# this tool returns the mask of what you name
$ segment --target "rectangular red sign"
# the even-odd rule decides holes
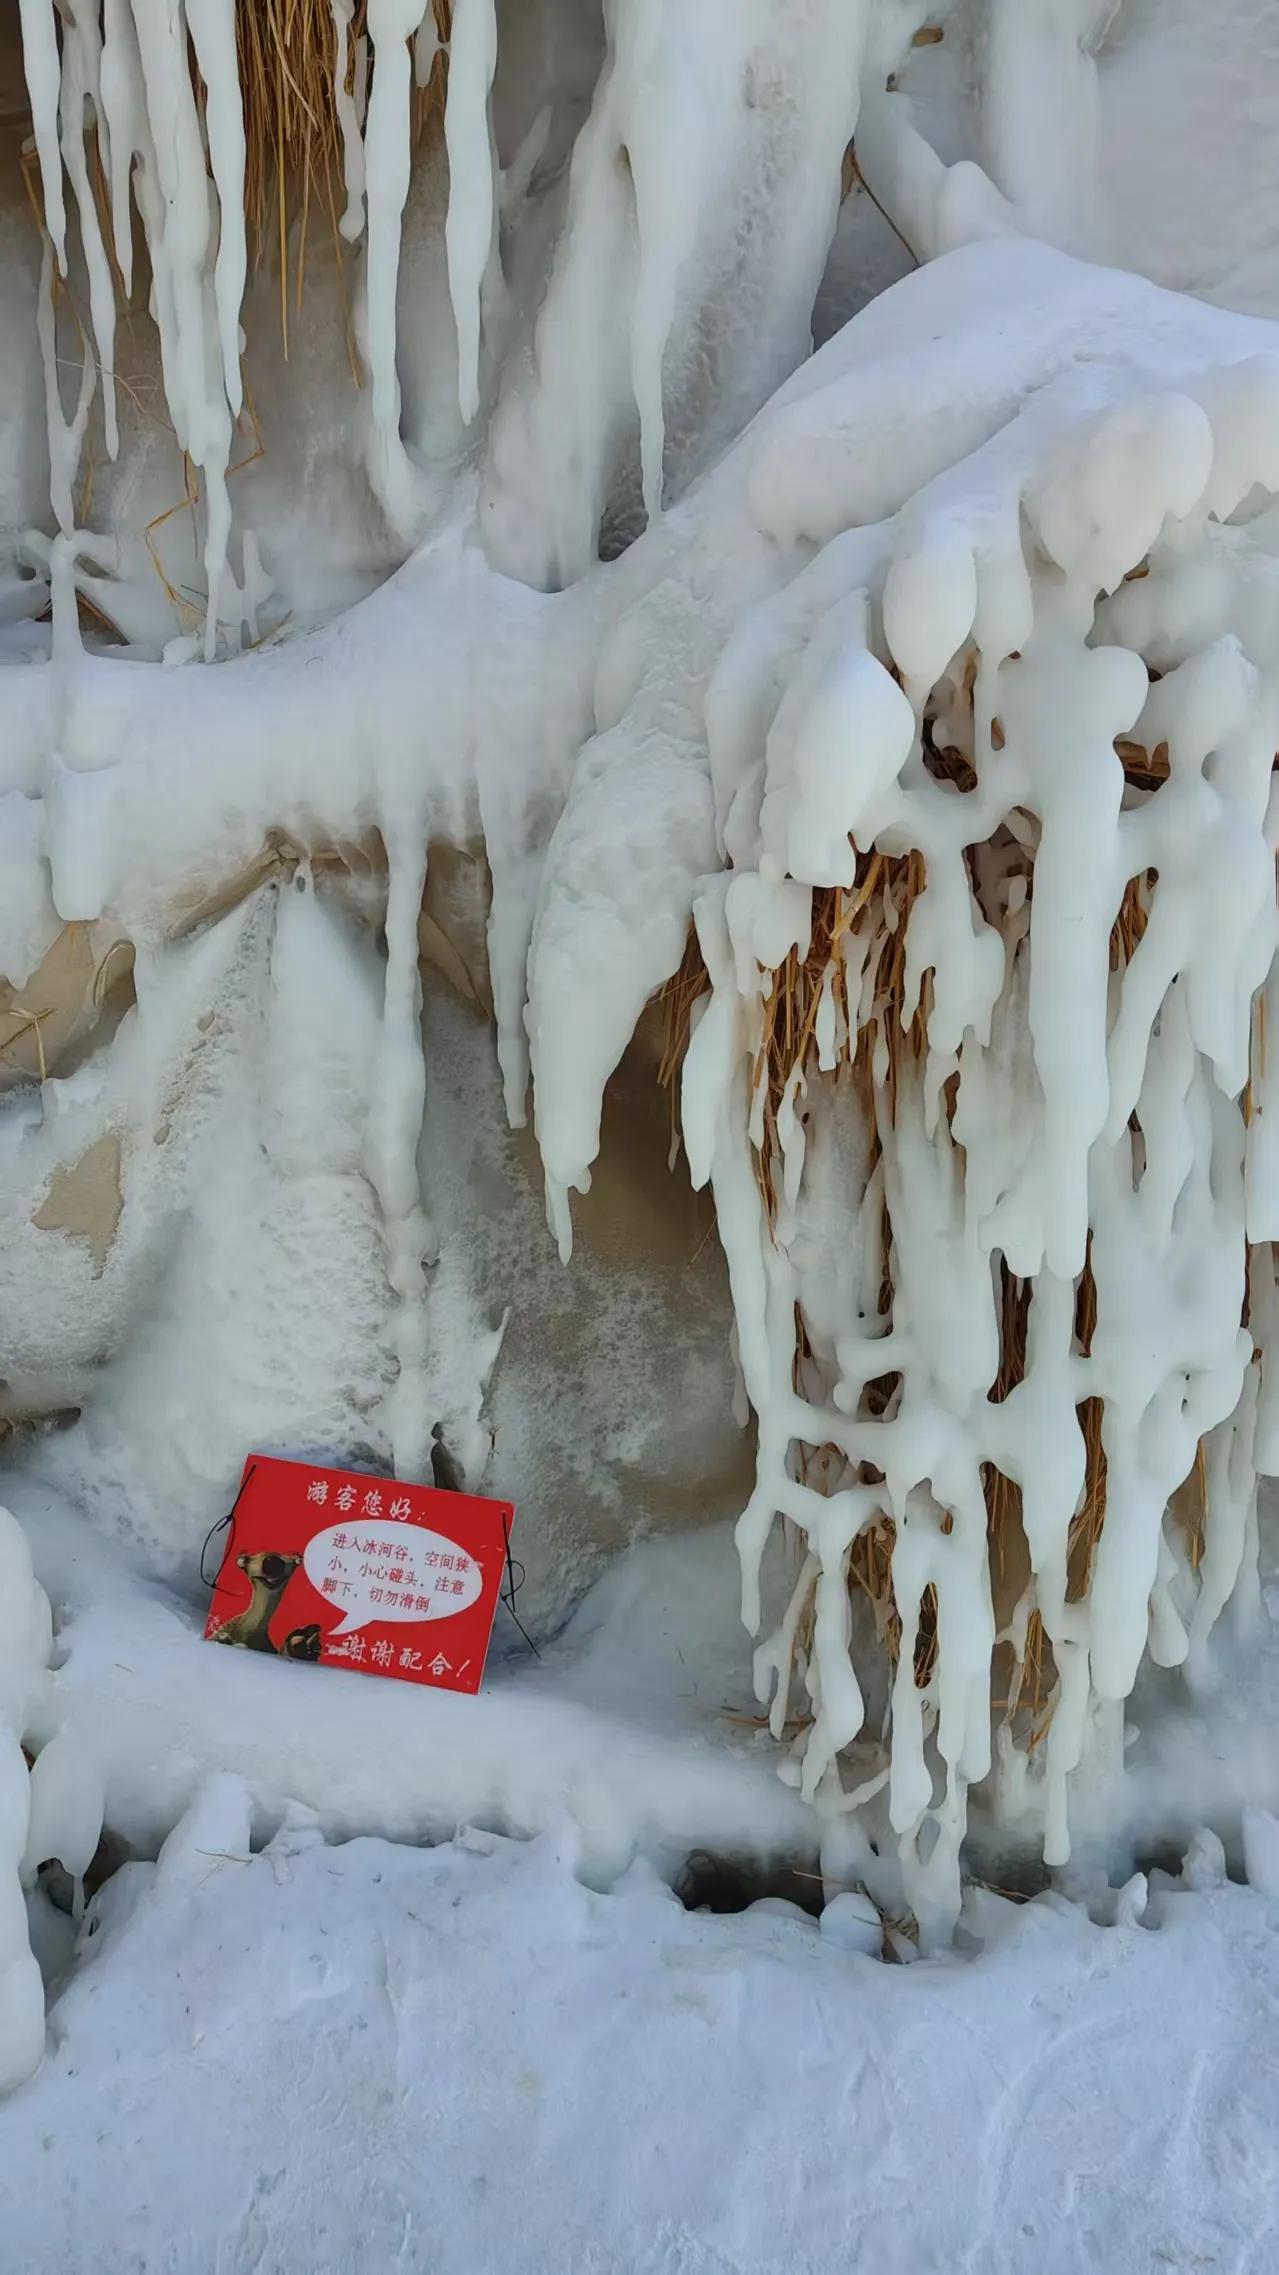
[[[251,1454],[247,1462],[210,1608],[205,1637],[228,1645],[470,1693],[478,1692],[506,1562],[512,1505],[430,1487]]]

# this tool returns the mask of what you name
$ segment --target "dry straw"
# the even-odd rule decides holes
[[[274,255],[280,270],[282,324],[287,338],[289,285],[296,305],[303,295],[311,220],[318,208],[323,214],[335,248],[340,252],[339,195],[344,176],[342,135],[335,93],[338,75],[350,95],[377,66],[368,42],[368,0],[353,0],[350,24],[341,29],[331,0],[235,0],[235,33],[245,136],[245,211],[251,263],[260,269]],[[415,141],[443,115],[452,0],[428,0],[437,38],[425,80],[416,86],[412,126]],[[95,131],[88,131],[91,179],[100,206],[104,240],[122,300],[122,281],[115,266],[105,173]],[[188,65],[198,101],[206,96],[193,51],[188,46]],[[24,175],[34,166],[34,147],[24,157]],[[42,227],[43,217],[29,181],[28,190]]]
[[[339,199],[343,177],[343,145],[336,98],[338,70],[348,94],[357,94],[367,42],[367,0],[356,0],[340,58],[335,47],[338,32],[331,0],[236,0],[236,34],[246,142],[245,205],[251,256],[261,266],[272,247],[278,260],[282,331],[287,355],[291,241],[296,227],[295,303],[301,306],[311,219],[317,205],[324,211],[334,248],[340,253]],[[447,71],[446,47],[437,48],[425,83],[417,88],[414,128],[417,137],[442,113]],[[452,0],[431,0],[439,42],[449,39]]]

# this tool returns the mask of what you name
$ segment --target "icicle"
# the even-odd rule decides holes
[[[387,952],[384,1011],[375,1089],[370,1100],[367,1151],[370,1175],[381,1205],[389,1279],[397,1300],[393,1336],[399,1376],[388,1398],[388,1433],[397,1475],[421,1475],[428,1461],[432,1420],[422,1396],[422,1372],[426,1357],[424,1269],[434,1252],[434,1236],[423,1206],[417,1164],[425,1095],[425,1072],[422,1049],[418,925],[426,880],[425,817],[407,813],[383,831],[388,847],[389,877],[385,932]]]
[[[1251,1249],[1249,1277],[1250,1325],[1259,1363],[1260,1379],[1254,1447],[1254,1462],[1260,1477],[1279,1476],[1279,1289],[1273,1245],[1266,1243]]]
[[[153,266],[161,273],[173,309],[172,368],[166,370],[166,389],[179,441],[201,465],[209,446],[212,421],[204,330],[203,271],[209,236],[209,187],[199,120],[188,68],[182,0],[132,0],[145,95],[164,208],[164,224],[159,240],[150,244]]]
[[[1241,1600],[1256,1520],[1252,1422],[1259,1382],[1240,1323],[1244,1250],[1243,1123],[1236,1100],[1252,1061],[1249,1209],[1266,1231],[1268,1061],[1250,1005],[1276,954],[1273,850],[1266,833],[1276,726],[1258,675],[1231,642],[1211,644],[1151,687],[1142,653],[1089,642],[1098,585],[1114,584],[1168,522],[1204,512],[1208,422],[1200,405],[1174,396],[1075,421],[1030,478],[999,437],[985,472],[980,544],[944,494],[916,501],[884,582],[882,613],[847,597],[790,647],[780,702],[771,633],[750,618],[736,645],[768,660],[715,683],[716,765],[766,766],[762,796],[737,809],[727,913],[749,906],[752,809],[761,873],[853,892],[866,851],[922,855],[890,1000],[881,1000],[864,949],[846,941],[851,997],[876,1030],[871,1060],[892,1243],[890,1321],[868,1328],[877,1290],[857,1298],[856,1325],[834,1326],[818,1285],[814,1315],[765,1236],[758,1270],[750,1256],[749,1153],[774,1131],[775,1242],[797,1239],[809,1173],[790,1081],[733,1070],[758,966],[744,953],[729,972],[706,894],[697,921],[713,992],[685,1061],[685,1132],[692,1168],[711,1161],[748,1386],[761,1426],[756,1490],[739,1526],[747,1621],[758,1616],[758,1556],[776,1508],[815,1537],[809,1494],[785,1473],[792,1438],[881,1468],[896,1534],[891,1578],[902,1631],[893,1701],[891,1804],[904,1884],[928,1939],[944,1938],[956,1913],[967,1790],[989,1767],[988,1693],[994,1637],[982,1462],[992,1462],[1020,1491],[1037,1608],[1052,1648],[1057,1680],[1037,1768],[1049,1862],[1070,1857],[1069,1797],[1102,1703],[1128,1695],[1143,1649],[1169,1665],[1201,1651],[1227,1600]],[[1210,1432],[1211,1539],[1189,1636],[1176,1607],[1182,1576],[1163,1517],[1202,1436]],[[953,739],[970,732],[975,790],[959,800],[923,764],[920,729],[935,689],[974,640],[971,716],[955,707]],[[808,1680],[817,1720],[781,1770],[825,1806],[832,1759],[827,1703],[849,1651],[835,1624],[839,1583]],[[1100,1399],[1108,1502],[1089,1584],[1080,1594],[1070,1560],[1087,1479],[1078,1408]],[[1033,1281],[1023,1380],[992,1404],[1001,1355],[991,1294],[1000,1252]],[[783,1312],[794,1297],[805,1314],[809,1374],[831,1381],[832,1412],[787,1393]],[[891,1114],[886,1021],[915,1015],[931,974],[926,1063],[898,1062]],[[1159,799],[1124,802],[1123,736],[1171,754]],[[1112,932],[1129,879],[1153,872],[1144,931],[1112,978]],[[1088,1358],[1075,1348],[1076,1288],[1090,1234],[1097,1309]],[[915,1681],[914,1647],[928,1590],[936,1606],[935,1664],[925,1691]],[[1066,577],[1053,585],[1021,555],[1022,504]],[[1279,1308],[1254,1262],[1254,1335],[1268,1353]],[[972,856],[1004,822],[1027,879]],[[902,916],[885,872],[870,904],[885,939],[898,940]],[[865,1418],[864,1386],[893,1372],[900,1384],[882,1417]],[[830,1061],[832,1016],[824,984],[812,1015],[815,1055]],[[789,1665],[787,1621],[758,1657],[763,1681]],[[905,683],[894,688],[874,649],[882,627]],[[1249,420],[1268,399],[1262,375],[1242,391]],[[758,938],[753,954],[774,973],[782,958]],[[1011,493],[995,477],[1006,454],[1015,472]]]
[[[100,91],[101,37],[98,0],[69,0],[69,14],[65,14],[62,51],[61,132],[63,159],[75,193],[82,245],[88,277],[91,318],[101,371],[105,437],[108,455],[113,461],[119,450],[114,362],[116,321],[114,282],[103,241],[96,200],[89,179],[85,145],[86,111],[91,105],[101,147],[109,165],[109,136]]]
[[[756,1648],[753,1664],[755,1696],[768,1710],[770,1731],[775,1739],[781,1740],[789,1710],[796,1641],[799,1625],[810,1603],[820,1570],[820,1560],[810,1549],[805,1557],[782,1620],[776,1631]]]
[[[347,86],[348,64],[351,58],[351,37],[355,0],[331,0],[334,34],[334,99],[341,137],[346,205],[339,225],[342,236],[349,243],[357,242],[364,229],[365,168],[360,116],[353,92]]]
[[[207,519],[204,561],[208,591],[204,653],[211,660],[216,648],[220,591],[226,563],[231,514],[226,482],[232,427],[207,268],[212,192],[189,67],[182,0],[132,0],[160,202],[141,202],[153,267],[168,402],[178,440],[204,475]],[[232,96],[218,89],[224,171],[232,164],[226,114]],[[226,68],[226,47],[209,26],[210,49],[216,68]],[[227,276],[234,279],[234,255]]]
[[[367,21],[375,56],[364,136],[364,170],[367,205],[366,354],[372,382],[372,418],[382,488],[390,513],[406,529],[412,514],[412,473],[399,431],[401,399],[396,366],[396,307],[402,220],[409,187],[411,163],[411,74],[408,44],[421,20],[422,0],[370,0]]]
[[[247,267],[244,216],[245,136],[236,47],[234,0],[186,0],[186,13],[197,61],[207,90],[205,111],[210,163],[220,206],[219,243],[215,266],[215,289],[225,391],[233,419],[240,415],[243,397],[240,355],[240,312]]]
[[[480,353],[482,294],[493,256],[495,219],[494,162],[489,106],[497,54],[497,30],[494,0],[454,0],[444,127],[450,177],[445,236],[450,291],[458,341],[458,398],[462,419],[469,424],[478,412],[480,397]]]
[[[66,223],[59,128],[60,68],[54,0],[19,0],[24,67],[40,169],[45,222],[57,256],[58,271],[64,279],[67,274]]]
[[[812,1800],[843,1749],[859,1737],[865,1718],[864,1700],[849,1651],[850,1613],[847,1565],[849,1550],[858,1531],[879,1513],[879,1496],[873,1488],[859,1487],[825,1497],[815,1495],[806,1531],[821,1568],[816,1582],[813,1650],[811,1674],[816,1712],[804,1746],[801,1792]]]
[[[131,198],[131,174],[135,158],[148,140],[140,62],[130,0],[104,0],[102,49],[99,76],[103,115],[106,121],[109,158],[109,179],[114,251],[126,294],[131,294],[133,283],[133,236]]]
[[[70,423],[65,422],[61,406],[52,248],[46,243],[43,254],[37,306],[37,329],[43,365],[50,469],[50,498],[60,531],[69,535],[76,527],[73,491],[96,384],[92,353],[85,341],[76,411]]]
[[[1114,739],[1131,731],[1148,685],[1140,658],[1120,650],[1077,650],[1049,629],[1034,634],[1019,662],[1000,673],[1006,745],[1028,756],[1033,801],[1042,823],[1031,918],[1028,1019],[1045,1105],[1041,1177],[1052,1199],[1043,1216],[1047,1268],[1069,1279],[1083,1269],[1087,1237],[1089,1149],[1105,1125],[1109,1102],[1105,1033],[1110,933],[1122,892],[1117,851],[1123,779]],[[1070,710],[1061,705],[1059,693],[1066,672],[1073,674]]]
[[[505,842],[506,832],[496,816],[484,816],[492,877],[492,898],[486,933],[504,1103],[510,1128],[525,1127],[529,1081],[529,1050],[524,1018],[528,956],[541,871],[541,856],[533,852],[512,853]],[[487,804],[481,789],[481,814]]]

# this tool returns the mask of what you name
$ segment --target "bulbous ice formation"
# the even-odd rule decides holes
[[[33,1577],[30,1553],[25,1534],[9,1511],[0,1507],[0,2092],[8,2091],[29,2077],[42,2059],[44,2047],[44,1994],[40,1970],[30,1948],[22,1878],[30,1825],[30,1779],[21,1744],[37,1686],[48,1663],[51,1639],[49,1602]]]

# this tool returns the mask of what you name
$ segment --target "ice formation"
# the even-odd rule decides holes
[[[454,0],[445,119],[444,284],[463,437],[441,507],[402,430],[403,262],[413,67],[432,63],[435,36],[416,0],[369,0],[369,53],[343,70],[352,10],[333,0],[348,239],[361,239],[371,475],[392,524],[421,538],[394,577],[341,619],[243,656],[223,614],[241,288],[243,139],[225,7],[157,0],[64,7],[22,0],[31,111],[49,237],[42,294],[56,535],[46,546],[53,637],[9,676],[3,966],[23,981],[63,922],[113,925],[138,945],[138,1014],[101,1059],[145,1064],[148,1117],[163,1087],[163,1007],[181,959],[173,918],[255,861],[272,832],[308,856],[379,833],[386,857],[386,960],[359,1164],[379,1203],[387,1283],[385,1443],[403,1469],[422,1465],[427,1282],[435,1248],[415,1165],[424,1097],[416,929],[432,846],[485,844],[494,883],[488,945],[508,1112],[522,1119],[530,1075],[551,1218],[564,1251],[598,1149],[603,1090],[645,1005],[698,947],[680,1103],[690,1172],[713,1191],[758,1443],[757,1482],[739,1529],[747,1623],[761,1624],[760,1555],[779,1516],[799,1539],[793,1595],[757,1660],[775,1734],[800,1717],[782,1769],[825,1817],[852,1876],[887,1849],[926,1938],[954,1922],[969,1789],[988,1781],[1009,1819],[1037,1813],[1050,1864],[1069,1857],[1071,1786],[1089,1750],[1114,1748],[1142,1657],[1212,1679],[1211,1629],[1254,1588],[1258,1475],[1279,1474],[1279,984],[1275,963],[1279,331],[1029,242],[1024,139],[991,131],[995,183],[969,160],[945,167],[888,84],[928,13],[912,0],[752,0],[684,12],[647,0],[604,8],[605,60],[560,177],[538,179],[562,122],[540,111],[498,147],[503,10]],[[96,114],[123,269],[130,179],[145,236],[170,418],[205,485],[206,651],[219,665],[97,653],[77,628],[75,583],[110,553],[71,508],[95,361],[68,423],[57,378],[55,268],[66,264],[70,181],[105,404],[111,392],[111,298],[77,130]],[[858,167],[927,262],[804,362],[811,308],[836,216],[841,152],[855,135]],[[1093,6],[996,7],[991,116],[1058,52],[1026,27],[1052,18],[1077,66],[1059,140],[1066,168],[1094,134]],[[31,1190],[101,1130],[128,1127],[131,1089],[97,1069],[46,1089],[44,1126],[24,1119],[6,1176]],[[877,1702],[857,1579],[872,1548],[891,1569],[892,1692]],[[320,935],[304,858],[292,928]]]
[[[30,1949],[23,1889],[33,1816],[30,1777],[22,1746],[50,1654],[51,1620],[49,1602],[33,1577],[29,1546],[21,1527],[7,1509],[0,1508],[0,2093],[23,2082],[39,2065],[44,2049],[44,1994],[39,1966]]]
[[[1145,1650],[1174,1665],[1199,1648],[1237,1583],[1256,1516],[1256,1415],[1269,1357],[1245,1289],[1249,1243],[1265,1236],[1261,1179],[1245,1201],[1245,1162],[1264,1141],[1264,1045],[1253,1032],[1275,949],[1274,678],[1243,651],[1227,604],[1172,632],[1167,599],[1254,488],[1279,474],[1264,434],[1279,412],[1279,364],[1258,357],[1160,396],[1102,387],[1103,408],[1071,404],[1056,433],[1048,387],[1032,409],[1047,448],[1027,450],[1030,411],[915,496],[893,526],[858,530],[845,575],[814,595],[804,649],[783,676],[768,614],[722,663],[708,706],[729,732],[710,754],[734,800],[725,825],[734,863],[695,903],[711,991],[683,1072],[692,1174],[712,1181],[736,1287],[743,1368],[760,1424],[760,1478],[741,1527],[749,1619],[758,1617],[754,1559],[778,1509],[802,1530],[811,1550],[797,1594],[815,1601],[808,1688],[816,1716],[801,1743],[803,1789],[847,1803],[836,1759],[864,1733],[865,1705],[849,1660],[848,1557],[860,1533],[891,1518],[893,1602],[902,1627],[892,1699],[890,1809],[920,1920],[953,1906],[967,1789],[991,1770],[990,1677],[997,1637],[989,1538],[992,1470],[1017,1487],[1030,1569],[1004,1628],[1021,1663],[1031,1614],[1052,1646],[1057,1688],[1043,1749],[1047,1861],[1068,1857],[1067,1792],[1091,1702],[1126,1698]],[[817,986],[813,1059],[868,1058],[803,1112],[811,1068],[800,1045],[775,1114],[765,1213],[750,1150],[762,1148],[768,1071],[763,997],[787,954],[809,959],[816,895],[833,891],[837,913]],[[1085,1491],[1084,1405],[1100,1400],[1106,1512],[1086,1579],[1071,1571]],[[1210,1472],[1198,1579],[1170,1504],[1203,1447]],[[779,1732],[789,1705],[796,1604],[760,1660]],[[1027,1289],[1024,1361],[1001,1397],[1001,1308],[1009,1287]],[[885,1003],[878,926],[905,923],[900,991]],[[847,1224],[848,1257],[807,1231],[822,1202]],[[818,1493],[794,1471],[795,1446],[833,1453]],[[930,1589],[937,1649],[926,1681],[915,1650]],[[1126,956],[1116,928],[1135,888],[1145,927]],[[900,918],[887,896],[911,860],[923,882]],[[1096,1295],[1086,1335],[1078,1307],[1086,1272]],[[946,1772],[940,1798],[924,1739],[931,1733]],[[1254,1275],[1273,1274],[1267,1247],[1252,1250]],[[795,1376],[795,1317],[808,1345]]]

